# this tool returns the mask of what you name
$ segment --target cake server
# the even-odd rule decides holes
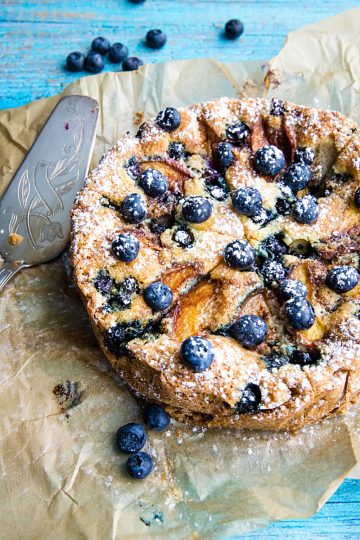
[[[21,269],[50,261],[59,255],[68,244],[70,231],[70,212],[76,193],[82,186],[88,170],[94,142],[99,109],[97,101],[89,97],[73,95],[62,98],[56,106],[12,180],[0,202],[0,254],[4,261],[0,269],[0,290]]]

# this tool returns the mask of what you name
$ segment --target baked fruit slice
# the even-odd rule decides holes
[[[142,124],[136,136],[125,135],[109,150],[77,196],[72,213],[72,257],[74,276],[100,345],[110,362],[134,391],[150,401],[161,403],[177,419],[202,425],[276,430],[296,429],[347,409],[360,398],[360,295],[359,272],[360,231],[360,136],[357,125],[336,112],[312,109],[277,100],[223,98],[181,109],[166,108],[154,119]]]

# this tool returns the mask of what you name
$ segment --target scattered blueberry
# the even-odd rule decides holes
[[[226,264],[232,268],[240,270],[246,270],[250,268],[254,265],[255,261],[255,255],[254,251],[249,242],[245,240],[236,240],[226,245],[224,253],[224,257]]]
[[[292,298],[305,298],[308,292],[307,288],[305,284],[298,280],[290,279],[285,279],[281,281],[278,288],[279,294],[282,300],[286,301]]]
[[[301,147],[297,149],[295,153],[294,160],[297,163],[304,163],[304,164],[309,166],[313,163],[315,158],[315,154],[313,150],[311,148],[307,147]]]
[[[289,360],[291,364],[297,364],[301,366],[305,366],[309,365],[314,364],[316,360],[307,352],[306,352],[299,350],[295,350],[291,353],[290,358],[290,360]]]
[[[108,40],[108,39],[105,38],[100,36],[100,37],[95,38],[92,42],[91,46],[92,50],[98,52],[102,55],[106,55],[108,52],[110,48],[110,44]]]
[[[101,293],[105,295],[109,294],[109,293],[113,286],[113,280],[109,274],[108,271],[104,270],[100,270],[94,280],[94,285],[97,290]]]
[[[157,29],[153,29],[153,30],[148,31],[146,35],[145,42],[148,47],[154,49],[160,49],[166,44],[167,38],[166,34],[161,30]]]
[[[276,354],[275,354],[263,357],[263,359],[265,362],[268,369],[278,369],[289,362],[288,358],[284,356]]]
[[[215,164],[219,169],[223,170],[227,167],[230,166],[234,159],[234,154],[233,156],[232,148],[230,144],[226,142],[220,142],[215,146],[213,153],[213,157]]]
[[[243,122],[239,120],[229,125],[226,129],[226,137],[232,144],[240,146],[246,144],[250,136],[250,130],[248,126]]]
[[[182,228],[181,229],[177,229],[173,235],[173,240],[181,246],[181,247],[186,248],[192,246],[195,240],[193,233],[190,230]]]
[[[255,315],[243,315],[232,325],[231,330],[231,335],[245,347],[250,348],[255,347],[264,341],[266,337],[268,329],[265,320]]]
[[[261,391],[259,385],[252,383],[247,384],[242,393],[242,395],[239,401],[235,406],[237,413],[252,413],[257,411],[261,402]]]
[[[70,53],[67,57],[66,62],[66,66],[69,71],[76,72],[82,71],[84,69],[85,61],[85,55],[80,52],[75,51],[75,52]]]
[[[232,202],[235,209],[241,214],[248,216],[253,216],[257,214],[261,211],[262,205],[262,198],[260,192],[256,188],[248,187],[247,188],[239,187],[232,195]]]
[[[358,188],[355,193],[355,197],[354,198],[356,207],[359,208],[360,208],[360,188]]]
[[[136,57],[128,57],[123,61],[122,66],[123,71],[134,71],[138,69],[139,67],[143,65],[143,61],[140,58]]]
[[[290,323],[295,329],[300,330],[305,330],[310,328],[314,324],[315,320],[315,314],[313,306],[304,298],[295,297],[287,301],[285,305],[285,312],[288,319]]]
[[[317,219],[319,215],[319,207],[317,203],[316,198],[310,195],[307,195],[302,198],[296,201],[293,207],[292,214],[295,220],[300,223],[305,224],[309,224],[314,223]]]
[[[138,255],[140,247],[139,240],[133,234],[127,233],[123,233],[116,236],[112,243],[112,251],[115,256],[123,262],[130,262],[134,260]]]
[[[129,52],[128,47],[124,45],[121,43],[115,43],[110,47],[109,52],[109,58],[110,62],[115,63],[120,63],[124,61],[128,56]]]
[[[170,418],[169,414],[165,411],[163,407],[153,404],[149,404],[146,408],[144,412],[144,419],[147,426],[152,429],[156,431],[162,431],[168,427],[170,423]]]
[[[180,159],[184,159],[186,156],[186,152],[184,144],[179,142],[171,142],[169,145],[168,151],[169,155],[170,158],[179,160]]]
[[[204,222],[210,218],[212,211],[212,205],[209,200],[201,196],[190,196],[184,200],[182,207],[182,214],[184,218],[188,221],[192,223],[200,223]]]
[[[183,361],[196,372],[201,372],[209,368],[213,361],[215,354],[213,347],[210,341],[205,338],[198,336],[193,336],[188,338],[181,344],[180,355]]]
[[[132,478],[137,479],[143,479],[147,477],[151,472],[153,468],[153,462],[151,457],[148,453],[144,452],[139,452],[130,456],[127,460],[126,465],[127,471]]]
[[[312,177],[312,173],[310,167],[301,161],[300,163],[293,163],[286,171],[282,178],[282,182],[287,186],[294,192],[298,191],[305,188],[309,183]]]
[[[275,260],[273,259],[279,259],[288,252],[288,247],[284,241],[282,237],[281,233],[275,235],[270,235],[260,243],[259,248],[259,254],[263,256],[267,259]]]
[[[166,285],[159,281],[151,284],[144,290],[144,299],[147,304],[155,311],[161,311],[166,309],[170,306],[173,297],[171,289]]]
[[[261,273],[263,277],[265,284],[270,287],[276,287],[280,282],[286,278],[288,272],[286,268],[282,264],[281,262],[275,260],[271,260],[267,259],[263,264],[261,269]]]
[[[352,266],[338,266],[331,269],[327,274],[325,284],[330,288],[339,294],[347,292],[355,288],[359,281],[360,275],[356,268]]]
[[[277,175],[285,166],[285,158],[283,153],[280,149],[273,145],[265,146],[259,149],[255,152],[254,159],[254,167],[257,172],[264,175],[273,176]]]
[[[146,169],[141,175],[139,179],[139,184],[145,192],[145,193],[151,197],[156,197],[162,195],[167,191],[168,187],[168,182],[164,175],[159,171],[155,169]]]
[[[136,224],[142,222],[146,218],[147,214],[147,210],[144,198],[140,195],[136,193],[133,193],[126,196],[122,202],[120,206],[120,212],[124,219],[129,223]]]
[[[85,69],[90,72],[94,73],[98,73],[102,71],[104,67],[104,62],[101,54],[95,51],[90,51],[86,57],[85,62]]]
[[[133,453],[137,452],[142,449],[145,444],[147,439],[146,434],[144,427],[140,424],[136,423],[129,423],[119,428],[116,435],[116,445],[118,448],[120,450],[127,453]]]
[[[159,112],[159,113],[155,120],[157,125],[169,133],[174,131],[180,126],[181,120],[181,116],[178,110],[172,107],[168,107]]]
[[[238,19],[232,19],[225,23],[225,37],[228,39],[234,39],[238,38],[242,35],[244,30],[244,26],[242,22]]]
[[[281,99],[272,98],[270,108],[269,114],[273,116],[277,116],[278,117],[283,116],[285,112],[285,108],[284,103]]]

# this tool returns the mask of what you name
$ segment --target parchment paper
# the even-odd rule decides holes
[[[360,458],[360,407],[345,415],[306,429],[296,435],[219,430],[206,431],[174,424],[163,434],[150,433],[148,446],[156,465],[154,472],[145,482],[130,480],[122,469],[127,456],[119,455],[113,444],[114,434],[120,425],[141,419],[140,408],[108,366],[94,339],[84,310],[72,282],[66,254],[53,263],[25,270],[0,295],[0,427],[0,538],[8,540],[137,539],[141,537],[163,539],[226,538],[281,519],[306,517],[317,511],[347,475],[354,474]],[[111,73],[83,78],[66,89],[63,94],[84,93],[99,100],[101,113],[93,162],[94,166],[105,150],[126,130],[134,131],[142,118],[150,116],[166,105],[178,106],[222,96],[279,96],[299,103],[338,109],[359,121],[360,8],[291,34],[279,55],[270,62],[224,64],[208,59],[172,62],[146,66],[137,73]],[[2,192],[10,180],[41,126],[59,98],[55,96],[20,108],[0,112],[0,179]]]

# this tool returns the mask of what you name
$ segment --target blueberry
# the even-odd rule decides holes
[[[184,200],[182,207],[182,214],[184,219],[192,223],[201,223],[206,221],[210,218],[212,211],[212,205],[209,200],[201,196],[190,196]]]
[[[306,298],[308,291],[306,285],[301,282],[302,281],[291,279],[285,279],[280,282],[278,289],[281,299],[285,301],[289,300],[292,298]]]
[[[251,219],[254,223],[258,224],[260,228],[264,227],[271,221],[276,218],[276,214],[270,209],[267,209],[263,207],[260,211],[260,212],[251,217]]]
[[[110,49],[110,45],[109,41],[105,38],[100,36],[100,37],[95,38],[92,42],[91,46],[92,50],[97,52],[101,54],[102,55],[106,55]]]
[[[85,58],[84,54],[81,53],[76,51],[69,54],[66,59],[66,66],[69,71],[76,72],[82,71],[84,68],[85,62]]]
[[[168,187],[168,182],[164,175],[159,171],[155,169],[146,169],[141,175],[139,179],[139,184],[145,192],[145,193],[151,197],[156,197],[162,195],[167,191]]]
[[[293,163],[287,170],[282,178],[282,182],[294,192],[298,191],[305,188],[309,183],[312,177],[312,173],[310,167],[305,164],[301,162],[299,163]]]
[[[290,359],[291,360],[289,360],[291,364],[297,364],[301,366],[305,366],[314,364],[317,361],[307,352],[306,352],[299,350],[294,350],[291,354]]]
[[[305,330],[310,328],[314,324],[315,320],[315,314],[313,306],[304,298],[295,297],[287,301],[285,305],[285,312],[288,319],[290,323],[295,329],[300,330]]]
[[[138,255],[140,247],[140,244],[137,238],[132,234],[128,233],[124,233],[116,236],[112,243],[112,251],[114,255],[123,262],[130,262],[134,260]]]
[[[253,216],[257,214],[261,211],[262,205],[262,198],[260,192],[256,188],[248,187],[247,188],[239,187],[232,195],[232,202],[235,209],[241,214],[248,216]]]
[[[280,99],[272,98],[270,108],[269,114],[273,116],[278,116],[276,117],[284,116],[285,110],[284,102]]]
[[[284,241],[280,233],[277,235],[270,235],[264,240],[260,244],[259,249],[259,253],[267,258],[272,260],[279,259],[288,252],[288,247]]]
[[[145,2],[145,0],[129,0],[131,3],[136,4],[140,4]]]
[[[117,357],[121,356],[125,351],[125,344],[133,339],[140,337],[149,329],[148,326],[144,325],[139,319],[134,321],[130,321],[126,323],[119,323],[107,330],[104,335],[104,343],[109,352]]]
[[[181,344],[180,355],[183,361],[192,369],[196,372],[201,372],[209,368],[213,361],[215,354],[214,349],[210,341],[205,338],[198,336],[193,336],[188,338]]]
[[[355,193],[355,197],[354,198],[356,207],[359,208],[360,208],[360,188],[358,188]]]
[[[239,413],[252,413],[257,411],[261,402],[261,391],[259,385],[252,383],[247,384],[242,393],[242,395],[239,401],[235,406],[236,411]]]
[[[137,479],[143,479],[147,477],[151,472],[153,468],[153,462],[151,457],[148,453],[144,452],[139,452],[132,455],[127,459],[126,466],[127,471],[132,478]],[[138,1],[134,3],[139,3]],[[133,2],[135,1],[131,0]]]
[[[288,358],[284,356],[276,354],[275,354],[263,357],[264,361],[265,362],[268,369],[278,369],[289,362]]]
[[[223,201],[226,199],[229,192],[229,189],[225,179],[223,177],[219,172],[213,169],[209,169],[204,172],[205,181],[205,188],[212,198],[219,201]]]
[[[179,142],[171,142],[169,145],[168,151],[169,155],[170,158],[178,160],[183,159],[186,157],[186,152],[184,144],[183,144]]]
[[[157,125],[167,132],[172,132],[176,130],[180,126],[181,120],[181,116],[178,110],[172,107],[168,107],[159,112],[159,113],[155,120]]]
[[[124,452],[129,453],[133,453],[137,452],[142,449],[145,444],[147,440],[146,432],[144,428],[141,424],[135,423],[129,423],[119,428],[116,435],[116,445],[118,449]]]
[[[245,240],[236,240],[226,245],[224,253],[224,257],[226,264],[232,268],[240,270],[246,270],[250,268],[254,265],[255,261],[255,254],[253,249],[249,243]]]
[[[148,31],[146,35],[145,42],[148,47],[154,49],[160,49],[166,44],[167,38],[166,34],[161,30],[157,29],[153,29],[153,30]]]
[[[129,277],[124,279],[124,280],[121,284],[121,288],[126,294],[131,295],[135,293],[139,292],[139,286],[137,281],[134,277],[130,276]]]
[[[177,229],[173,235],[173,240],[177,243],[182,247],[185,248],[189,247],[193,245],[195,240],[193,233],[190,230],[182,228],[181,229]]]
[[[144,294],[144,299],[147,304],[155,311],[161,311],[167,309],[171,304],[173,296],[170,288],[162,282],[158,281],[151,284],[145,289]]]
[[[215,164],[219,169],[223,170],[227,167],[230,166],[234,159],[234,155],[232,151],[232,148],[230,144],[225,142],[218,143],[213,152],[213,157]]]
[[[231,335],[245,347],[250,348],[255,347],[264,341],[266,337],[268,329],[265,320],[255,315],[243,315],[232,325],[231,330]]]
[[[327,273],[325,284],[330,288],[339,294],[347,292],[355,288],[359,281],[360,275],[356,268],[352,266],[338,266],[333,268]]]
[[[276,211],[277,211],[279,215],[289,215],[291,212],[292,204],[289,200],[282,198],[278,198],[275,205]]]
[[[250,136],[250,130],[248,126],[243,122],[239,120],[229,125],[226,129],[226,137],[232,144],[240,146],[246,144]]]
[[[85,60],[85,69],[90,72],[94,73],[98,73],[102,71],[104,67],[104,62],[101,54],[95,51],[90,51],[87,56]]]
[[[123,71],[127,71],[125,72],[137,70],[139,67],[143,65],[143,61],[140,58],[136,57],[128,57],[123,61],[122,66]]]
[[[94,280],[94,285],[97,290],[101,293],[105,295],[109,294],[109,293],[113,286],[113,280],[109,274],[108,271],[104,270],[100,270]]]
[[[170,416],[160,405],[151,404],[147,406],[144,412],[144,419],[147,426],[152,429],[156,431],[162,431],[168,427],[170,423]]]
[[[174,216],[171,212],[171,214],[165,214],[156,219],[152,219],[149,224],[151,232],[152,232],[159,235],[163,233],[166,229],[168,229],[172,227],[174,223]]]
[[[304,163],[304,164],[309,166],[313,163],[315,158],[315,154],[313,150],[311,148],[307,147],[301,147],[297,149],[295,153],[294,160],[297,163]]]
[[[261,273],[263,277],[266,286],[274,287],[277,286],[280,282],[286,278],[288,272],[286,268],[279,261],[267,259],[263,264],[261,269]]]
[[[316,198],[310,195],[307,195],[302,198],[296,201],[293,207],[292,214],[295,220],[300,223],[305,224],[309,224],[314,223],[317,219],[319,215],[319,207],[317,203]]]
[[[147,215],[147,211],[145,202],[144,198],[140,195],[136,193],[133,193],[126,196],[122,202],[120,206],[120,212],[124,219],[129,223],[136,224],[141,222],[145,219]]]
[[[255,152],[254,159],[254,167],[257,172],[264,175],[272,176],[276,176],[285,166],[285,158],[283,153],[280,149],[273,145],[265,146],[259,149]]]
[[[126,46],[121,43],[115,43],[110,47],[109,52],[109,60],[113,63],[120,63],[124,61],[128,56],[129,52],[127,46]]]
[[[239,37],[243,34],[244,28],[244,26],[242,22],[238,19],[232,19],[225,23],[225,37],[228,39],[235,39]]]

